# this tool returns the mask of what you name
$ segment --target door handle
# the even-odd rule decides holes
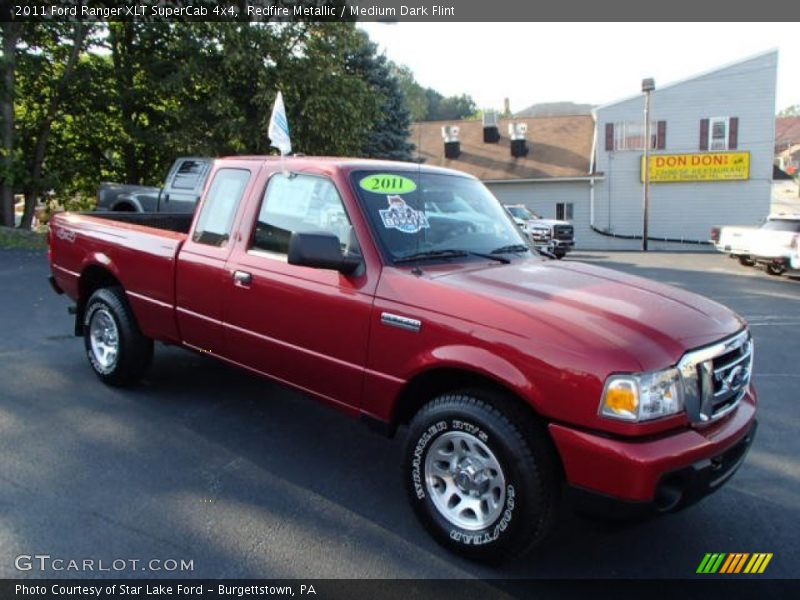
[[[250,285],[252,281],[252,277],[251,273],[246,272],[237,270],[233,272],[233,278],[236,284],[242,286],[246,286]]]

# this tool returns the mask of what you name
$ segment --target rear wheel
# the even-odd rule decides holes
[[[554,523],[559,485],[554,451],[545,430],[524,411],[515,409],[510,398],[489,391],[472,390],[440,396],[421,409],[410,425],[404,463],[404,476],[411,504],[422,523],[439,543],[465,557],[484,562],[497,562],[522,554],[543,540]]]
[[[755,261],[749,256],[745,255],[739,255],[738,259],[741,265],[746,266],[753,266],[755,265]]]
[[[118,287],[99,289],[92,294],[87,303],[84,318],[84,343],[90,365],[101,380],[110,385],[121,386],[131,385],[139,380],[148,368],[153,355],[153,342],[141,333],[122,289]]]

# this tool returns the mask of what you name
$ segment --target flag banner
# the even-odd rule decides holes
[[[290,132],[285,110],[282,94],[279,90],[275,100],[270,121],[268,133],[271,147],[278,148],[282,155],[290,154],[292,149],[291,147]]]

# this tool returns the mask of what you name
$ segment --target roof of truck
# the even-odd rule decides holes
[[[288,156],[284,157],[269,155],[247,155],[243,156],[231,156],[221,157],[220,160],[242,160],[262,162],[281,163],[283,160],[288,168],[300,168],[304,166],[329,166],[338,167],[348,171],[363,169],[368,170],[378,170],[382,169],[391,170],[416,171],[428,173],[448,174],[474,178],[471,174],[459,170],[411,162],[396,161],[346,157],[316,156]]]

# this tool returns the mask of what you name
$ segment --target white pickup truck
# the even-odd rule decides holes
[[[711,240],[718,251],[729,254],[733,258],[737,258],[744,266],[751,266],[757,263],[765,265],[768,272],[772,274],[779,275],[786,270],[786,262],[791,253],[791,245],[794,235],[800,232],[800,215],[786,215],[780,214],[769,216],[765,222],[758,227],[736,226],[715,227],[711,231]]]
[[[764,265],[766,271],[773,275],[780,275],[790,268],[791,257],[796,251],[796,237],[800,230],[800,215],[782,215],[767,221],[761,229],[753,235],[750,245],[750,255],[757,264]]]

